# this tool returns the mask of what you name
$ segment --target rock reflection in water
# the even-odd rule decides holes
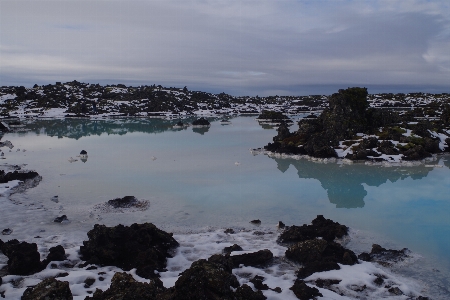
[[[198,133],[202,135],[203,135],[207,132],[208,132],[210,128],[209,126],[204,126],[206,127],[194,127],[192,128],[193,132]]]
[[[59,138],[67,137],[68,138],[79,139],[86,136],[99,136],[105,133],[109,135],[124,135],[128,133],[138,132],[149,133],[162,133],[166,131],[174,131],[185,130],[186,128],[177,129],[172,127],[180,120],[172,120],[160,118],[133,118],[111,119],[98,120],[69,118],[65,119],[41,119],[26,120],[25,123],[27,129],[38,134],[44,133],[49,136],[56,136]],[[202,134],[208,132],[209,127],[203,128],[193,128],[194,132]],[[194,118],[183,119],[184,123],[191,123]],[[211,122],[218,121],[218,118],[206,118]]]
[[[365,204],[364,199],[367,194],[363,184],[370,186],[378,187],[382,184],[388,181],[395,182],[399,180],[403,180],[409,177],[416,180],[426,177],[433,168],[424,167],[423,165],[411,167],[401,166],[386,167],[380,166],[369,166],[362,164],[355,163],[355,164],[318,163],[306,160],[284,159],[271,157],[277,162],[277,168],[283,173],[287,171],[291,165],[295,168],[300,179],[316,179],[320,181],[322,186],[327,192],[328,198],[331,203],[335,204],[337,208],[362,208]],[[444,163],[447,167],[450,163],[444,159]]]

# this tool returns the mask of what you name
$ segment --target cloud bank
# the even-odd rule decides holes
[[[418,89],[450,92],[450,5],[447,0],[425,1],[414,0],[408,1],[387,0],[361,1],[352,0],[314,1],[233,1],[192,0],[104,1],[42,1],[0,0],[0,85],[29,85],[75,80],[94,83],[157,84],[216,92],[225,92],[236,95],[287,95],[307,93],[326,94],[336,87],[361,86],[376,87],[387,90]]]

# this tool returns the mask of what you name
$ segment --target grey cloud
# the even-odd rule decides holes
[[[428,4],[424,1],[394,2],[372,1],[370,5],[356,1],[238,1],[9,1],[0,0],[0,53],[1,83],[15,84],[11,78],[25,82],[33,80],[45,81],[76,80],[160,84],[171,86],[195,86],[203,90],[260,94],[276,91],[292,94],[299,90],[296,86],[383,84],[412,84],[449,86],[448,29],[450,25],[449,16],[438,9],[446,6],[445,2]]]

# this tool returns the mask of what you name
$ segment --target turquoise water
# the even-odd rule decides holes
[[[178,120],[148,119],[122,119],[98,121],[84,120],[33,120],[26,123],[27,132],[5,134],[1,140],[10,140],[15,146],[10,153],[2,147],[6,158],[3,163],[17,164],[26,163],[28,168],[38,171],[44,178],[40,184],[26,193],[28,201],[34,201],[54,210],[55,215],[64,211],[75,226],[91,226],[97,219],[90,221],[87,217],[93,206],[111,199],[128,195],[150,200],[149,211],[128,214],[102,215],[101,221],[107,224],[149,221],[161,226],[190,227],[247,226],[250,220],[260,219],[264,225],[273,226],[280,220],[288,225],[309,223],[316,215],[320,214],[353,228],[393,242],[396,246],[409,248],[415,252],[439,260],[441,269],[450,270],[450,196],[450,157],[441,155],[435,163],[443,168],[415,167],[390,167],[315,163],[307,160],[277,159],[262,155],[252,155],[248,149],[266,145],[277,132],[269,126],[262,127],[253,117],[235,117],[230,125],[221,125],[218,119],[210,119],[212,126],[208,128],[171,129]],[[84,163],[77,156],[82,149],[88,152],[88,159]],[[49,200],[55,195],[59,195],[59,204]],[[71,164],[68,160],[69,156],[79,160]],[[383,243],[379,239],[373,243]]]

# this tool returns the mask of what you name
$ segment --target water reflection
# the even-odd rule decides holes
[[[325,164],[305,160],[283,159],[271,157],[276,161],[278,170],[284,173],[288,170],[291,165],[295,168],[300,179],[316,179],[320,181],[322,186],[327,192],[329,201],[337,206],[337,208],[362,208],[365,204],[364,199],[367,194],[363,184],[370,186],[378,187],[389,180],[394,183],[399,180],[403,180],[409,177],[415,180],[422,179],[428,175],[432,168],[422,166],[410,167],[401,166],[397,167],[367,166],[363,164],[354,164],[346,165],[333,163]],[[440,158],[448,168],[450,161]]]
[[[24,122],[28,130],[37,134],[45,134],[49,136],[56,136],[59,138],[67,137],[68,138],[79,139],[83,137],[95,135],[99,136],[105,133],[109,135],[124,135],[128,133],[138,132],[151,133],[162,133],[166,131],[178,131],[187,129],[185,128],[172,128],[181,120],[177,119],[147,118],[137,119],[139,118],[113,119],[98,120],[82,119],[71,119],[67,118],[52,120],[47,119],[38,120],[40,119],[29,120]],[[193,132],[204,135],[210,128],[193,128]],[[195,118],[187,118],[182,121],[187,124],[192,122]],[[211,122],[219,120],[216,118],[206,118]]]
[[[194,127],[192,128],[193,132],[198,133],[202,135],[203,135],[207,132],[208,132],[210,127],[208,126],[204,126],[206,127]]]

